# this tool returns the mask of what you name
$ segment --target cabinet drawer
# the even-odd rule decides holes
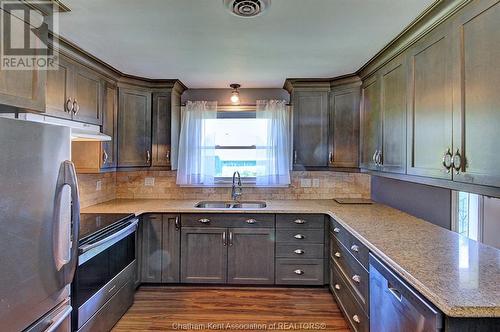
[[[181,215],[181,220],[182,226],[199,227],[235,227],[272,228],[274,227],[274,214],[209,214],[205,213],[203,214],[185,214]]]
[[[324,229],[306,229],[302,230],[290,229],[278,229],[276,232],[276,241],[279,242],[298,243],[296,244],[309,243],[324,243]]]
[[[331,237],[330,246],[331,254],[331,258],[338,266],[343,273],[358,300],[362,305],[366,312],[368,312],[369,280],[369,274],[354,258],[345,247],[333,237]]]
[[[299,259],[308,258],[314,258],[323,259],[324,249],[323,244],[288,244],[278,243],[276,246],[276,257],[285,258],[301,258]]]
[[[286,259],[282,258],[276,260],[276,284],[303,285],[323,285],[323,259]]]
[[[324,229],[324,215],[306,214],[280,214],[276,216],[276,228],[301,229]]]
[[[332,217],[331,222],[331,232],[337,239],[341,243],[346,247],[349,251],[361,264],[367,271],[369,267],[369,249],[364,245],[353,235],[349,232],[336,221]]]
[[[369,331],[369,319],[363,310],[361,306],[355,299],[346,283],[346,281],[343,277],[342,273],[337,267],[335,262],[330,261],[330,288],[334,295],[341,309],[348,319],[349,324],[354,331],[367,332]]]

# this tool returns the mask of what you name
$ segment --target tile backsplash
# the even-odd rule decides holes
[[[79,174],[78,176],[82,208],[117,198],[181,199],[222,200],[228,200],[230,197],[231,187],[204,188],[182,187],[176,186],[176,171],[135,171],[133,172],[123,172],[96,174]],[[296,199],[331,199],[340,197],[357,198],[370,198],[370,176],[366,174],[324,171],[297,171],[292,173],[292,182],[289,187],[279,188],[269,188],[247,187],[243,189],[243,200],[259,200],[271,199],[275,200]]]

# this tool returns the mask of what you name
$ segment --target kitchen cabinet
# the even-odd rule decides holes
[[[227,282],[230,284],[274,284],[274,229],[270,228],[230,228],[228,238],[228,251]]]
[[[152,117],[151,110],[151,91],[137,88],[125,88],[119,87],[119,94],[118,131],[118,156],[117,167],[150,167],[152,155],[151,152],[151,121]]]
[[[380,137],[381,129],[380,82],[379,75],[375,74],[364,80],[362,87],[362,96],[360,120],[361,124],[361,134],[360,132],[361,142],[360,146],[361,154],[360,166],[365,169],[374,170],[378,169],[377,157],[381,147]]]
[[[153,214],[151,215],[146,215],[143,219],[141,234],[142,238],[141,245],[141,260],[140,258],[141,280],[144,283],[177,283],[180,279],[180,240],[181,236],[180,231],[179,216],[175,214]]]
[[[293,164],[295,169],[301,169],[309,167],[326,167],[329,165],[328,156],[328,127],[329,123],[328,96],[328,90],[296,90],[292,93],[293,109]]]
[[[171,158],[171,114],[172,96],[170,91],[164,92],[154,92],[152,98],[153,102],[152,115],[153,113],[152,130],[152,166],[166,167],[170,166]]]
[[[47,102],[46,109],[47,114],[53,116],[98,125],[102,125],[102,110],[103,88],[104,82],[98,73],[89,69],[82,65],[61,55],[59,69],[54,71],[48,71],[46,95]]]
[[[226,246],[227,236],[227,229],[216,227],[182,227],[181,234],[181,282],[188,283],[226,283],[227,279],[227,250]]]
[[[453,152],[452,137],[452,79],[451,42],[450,25],[446,22],[415,43],[409,50],[408,56],[409,62],[409,107],[407,149],[407,174],[447,179],[452,179],[450,169],[442,164],[449,164]]]
[[[192,283],[264,284],[274,284],[274,215],[266,214],[215,214],[211,215],[197,214],[184,214],[182,218],[181,263],[181,282]]]
[[[43,69],[39,70],[35,69],[25,70],[10,70],[0,69],[0,104],[9,107],[40,112],[45,112],[45,88],[47,76],[47,70]],[[12,34],[11,38],[19,40],[24,40],[24,36],[18,35],[27,29],[29,32],[29,26],[25,29],[21,29],[17,32],[13,31],[4,31],[5,39],[8,33]],[[26,26],[26,24],[16,17],[3,12],[4,20],[8,16],[11,20],[11,26],[17,26],[19,25]],[[36,37],[35,43],[42,43]],[[47,35],[42,38],[47,39]],[[10,112],[13,110],[7,110]],[[36,45],[40,47],[41,45]]]
[[[329,166],[334,167],[359,167],[359,124],[360,82],[350,84],[333,87],[330,93],[330,99],[329,106],[330,110],[329,119],[329,152],[328,156]]]
[[[407,69],[405,58],[405,53],[394,59],[382,68],[380,72],[381,114],[381,134],[382,134],[378,159],[379,166],[382,171],[394,173],[406,173],[406,123],[407,105],[406,101]]]
[[[460,182],[500,187],[500,157],[498,143],[500,139],[500,95],[497,90],[500,85],[500,4],[496,1],[478,1],[466,7],[453,23],[454,79],[453,98],[453,158],[453,180]]]

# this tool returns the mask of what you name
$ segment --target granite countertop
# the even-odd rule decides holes
[[[334,218],[353,234],[389,266],[397,272],[411,285],[449,317],[500,317],[500,250],[476,242],[415,217],[381,204],[363,205],[341,205],[332,200],[300,200],[266,201],[267,208],[254,210],[248,209],[242,210],[198,209],[193,207],[198,200],[119,199],[81,209],[85,213],[134,213],[138,215],[144,213],[271,213],[320,213],[327,214]]]

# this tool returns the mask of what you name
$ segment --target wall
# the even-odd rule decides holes
[[[184,104],[188,101],[198,101],[202,100],[211,101],[217,101],[219,105],[231,105],[230,100],[232,89],[188,89],[183,94],[181,98],[181,103]],[[268,88],[270,89],[239,89],[240,95],[240,105],[255,105],[257,100],[275,99],[280,100],[285,100],[289,104],[290,96],[286,90],[282,89]]]
[[[372,176],[371,183],[371,194],[374,201],[385,204],[398,209],[447,229],[451,229],[451,190],[442,188],[424,185],[391,179],[380,177]]]
[[[83,208],[110,200],[115,199],[116,197],[116,173],[105,173],[101,174],[77,174],[80,193],[80,202],[81,208]],[[101,186],[100,190],[97,190],[97,181],[101,181]]]
[[[278,200],[289,199],[330,199],[338,197],[365,198],[370,198],[370,176],[365,174],[333,172],[292,172],[292,185],[287,188],[264,188],[248,187],[243,189],[243,200],[272,199]],[[131,198],[174,199],[225,200],[230,199],[231,188],[192,188],[180,187],[175,184],[177,174],[173,171],[142,171],[138,172],[117,172],[117,187],[116,194],[117,198]],[[154,177],[154,186],[145,186],[145,177]],[[310,187],[304,187],[309,183]],[[313,187],[315,181],[317,186]]]

